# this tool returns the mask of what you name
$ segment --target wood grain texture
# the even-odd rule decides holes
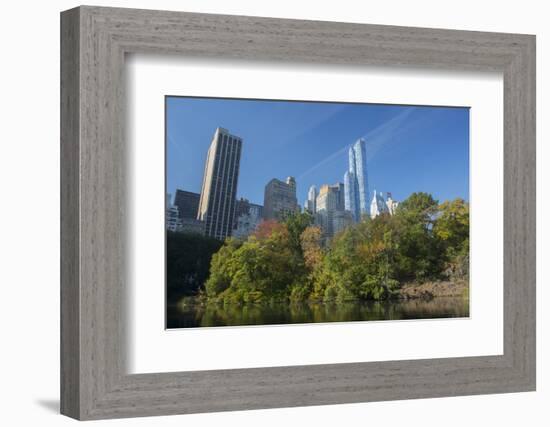
[[[298,406],[535,390],[535,37],[525,35],[262,18],[108,8],[82,7],[62,13],[62,92],[61,96],[62,144],[62,370],[61,387],[62,413],[78,419],[93,419]],[[129,274],[126,253],[129,235],[124,227],[126,210],[127,148],[124,136],[125,104],[124,57],[128,53],[172,54],[193,57],[291,62],[297,66],[306,63],[351,67],[370,65],[499,71],[504,74],[504,261],[504,355],[497,356],[265,368],[130,375],[125,370],[126,347],[125,298]]]
[[[79,79],[79,10],[74,10],[66,12],[61,22],[61,78],[62,98],[60,115],[61,123],[60,135],[61,137],[60,162],[62,166],[61,183],[61,243],[61,325],[61,368],[60,373],[61,399],[61,412],[73,417],[78,417],[80,413],[80,386],[79,375],[80,371],[79,342],[79,264],[79,174],[79,98],[80,94]]]

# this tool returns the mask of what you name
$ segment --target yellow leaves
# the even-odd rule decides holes
[[[366,261],[372,260],[382,253],[386,250],[386,244],[382,241],[372,241],[366,242],[358,245],[357,252],[360,258]]]
[[[437,237],[443,240],[448,240],[451,234],[448,230],[436,229],[436,231],[435,233]]]

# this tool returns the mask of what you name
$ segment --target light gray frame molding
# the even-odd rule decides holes
[[[95,419],[221,411],[525,391],[535,390],[535,36],[525,35],[247,17],[83,6],[61,13],[61,413],[79,419]],[[238,58],[325,64],[413,66],[455,70],[487,70],[504,72],[504,355],[497,356],[454,358],[128,375],[125,370],[125,226],[124,58],[127,53],[175,54],[190,57]]]

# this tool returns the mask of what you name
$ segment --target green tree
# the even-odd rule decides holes
[[[410,215],[416,215],[428,223],[430,220],[437,211],[438,205],[438,201],[434,199],[430,194],[422,192],[415,192],[399,204],[397,210],[398,213],[406,213]]]
[[[291,248],[299,259],[302,255],[301,237],[306,228],[313,223],[313,216],[308,212],[301,213],[299,212],[289,212],[284,215],[283,222],[286,226],[289,236],[289,243]]]
[[[227,239],[219,251],[212,256],[210,268],[210,274],[205,284],[206,295],[210,298],[212,298],[218,295],[227,289],[231,285],[232,275],[232,266],[231,262],[233,255],[242,244],[239,240],[233,239]]]
[[[469,239],[469,205],[462,199],[457,198],[452,201],[446,201],[440,205],[438,209],[439,213],[434,228],[434,232],[437,237],[445,243],[446,248],[455,253],[462,250],[464,242]]]
[[[446,261],[446,273],[453,278],[467,278],[469,274],[469,205],[462,199],[454,199],[456,200],[443,202],[439,207],[439,214],[434,227],[434,233],[442,243],[445,249]]]
[[[301,267],[295,262],[290,241],[290,235],[285,225],[281,227],[270,227],[271,233],[267,234],[262,232],[261,237],[252,236],[238,247],[231,246],[231,241],[228,241],[220,251],[220,256],[214,256],[211,267],[211,275],[206,285],[208,296],[229,303],[265,302],[271,300],[282,300],[289,297],[292,286],[304,277],[303,272],[297,270]]]
[[[397,278],[401,281],[415,280],[422,281],[437,277],[442,271],[444,259],[443,249],[441,243],[434,234],[434,226],[438,209],[438,202],[430,195],[426,193],[414,193],[399,205],[395,214],[397,247],[396,256]]]
[[[325,288],[325,299],[335,298],[338,302],[354,299],[378,299],[390,297],[396,289],[397,285],[394,275],[393,260],[395,256],[395,244],[393,240],[393,218],[389,215],[381,215],[372,220],[366,220],[346,230],[334,239],[326,259],[326,267],[330,272],[329,276],[333,278],[333,282]]]

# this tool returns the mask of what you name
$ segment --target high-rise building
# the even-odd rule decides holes
[[[354,221],[356,222],[360,219],[358,208],[357,193],[356,195],[357,188],[355,174],[347,170],[344,175],[345,201],[345,210],[350,212]]]
[[[337,233],[341,231],[354,221],[350,212],[345,210],[344,184],[338,183],[333,185],[324,185],[320,187],[319,194],[316,199],[316,222],[322,227],[324,238],[331,238]]]
[[[373,219],[377,216],[383,213],[389,213],[389,210],[383,195],[382,192],[378,192],[374,190],[373,198],[370,205],[370,215]]]
[[[181,220],[179,216],[178,207],[172,204],[171,200],[172,198],[171,194],[166,194],[165,218],[166,229],[173,232],[178,231],[178,229],[181,225]]]
[[[183,219],[197,219],[200,199],[200,195],[201,194],[177,189],[175,195],[174,205],[178,207],[179,217]]]
[[[204,231],[205,235],[221,239],[230,236],[234,225],[236,201],[236,194],[238,181],[242,141],[240,137],[230,134],[228,130],[221,128],[217,128],[207,153],[197,219],[204,221]]]
[[[366,151],[366,141],[362,138],[354,143],[350,148],[348,153],[349,161],[348,171],[344,174],[345,198],[345,206],[346,210],[350,211],[355,221],[360,221],[361,217],[369,213],[369,196]]]
[[[257,204],[251,203],[247,200],[242,198],[237,200],[237,204],[235,218],[235,224],[232,236],[241,238],[245,238],[255,231],[262,219],[263,206]]]
[[[346,228],[353,224],[353,219],[350,211],[343,210],[341,211],[334,211],[332,218],[332,236],[333,236],[342,231]]]
[[[241,197],[241,198],[236,200],[235,211],[235,225],[236,223],[236,219],[240,216],[248,213],[250,205],[250,202],[246,199]]]
[[[265,186],[263,215],[265,219],[269,219],[282,220],[285,214],[299,211],[299,208],[296,196],[296,180],[292,177],[287,177],[286,181],[284,182],[274,178]]]
[[[312,214],[315,214],[316,210],[317,189],[315,185],[313,185],[309,188],[307,200],[304,205],[304,208]]]
[[[235,224],[238,217],[244,215],[248,215],[252,211],[255,216],[257,213],[261,220],[263,213],[263,207],[264,206],[252,203],[247,199],[241,197],[241,198],[236,201],[235,218]]]

